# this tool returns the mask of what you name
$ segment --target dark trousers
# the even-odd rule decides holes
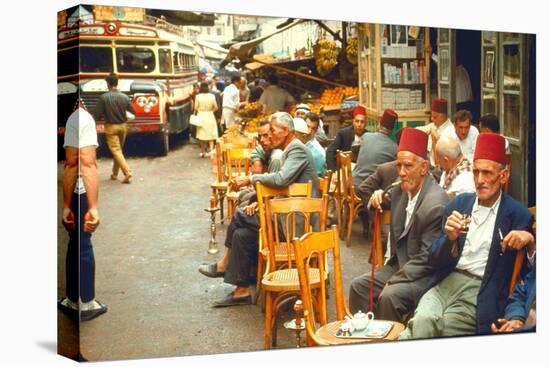
[[[241,208],[237,208],[227,231],[225,243],[226,247],[231,249],[228,265],[224,278],[224,282],[241,287],[245,287],[256,284],[258,255],[259,221],[258,215],[248,216]]]
[[[385,285],[386,283],[397,270],[397,266],[386,265],[375,270],[373,286],[373,308],[376,318],[386,320],[391,320],[400,322],[404,322],[412,313],[422,293],[416,291],[412,283],[398,283]],[[369,306],[369,293],[370,289],[371,273],[368,273],[353,279],[350,286],[349,301],[350,311],[354,313],[360,310],[366,312],[370,310]]]
[[[68,249],[66,257],[66,293],[68,298],[74,302],[78,302],[79,296],[82,302],[89,302],[95,298],[95,262],[93,248],[91,240],[91,233],[84,232],[83,228],[84,222],[84,216],[88,210],[88,206],[86,194],[73,194],[72,205],[72,210],[76,218],[76,230],[69,232],[69,240]]]

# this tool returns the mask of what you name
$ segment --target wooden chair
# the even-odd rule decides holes
[[[251,149],[247,148],[227,148],[224,153],[224,157],[226,172],[227,182],[230,182],[234,178],[240,176],[247,176],[250,174],[249,159],[251,153]],[[239,191],[232,191],[230,187],[227,190],[226,197],[228,205],[228,220],[230,221],[233,215],[237,201],[239,197]]]
[[[513,291],[519,277],[525,256],[526,249],[523,248],[517,252],[515,260],[511,280],[509,286],[509,293],[510,295]],[[536,233],[536,206],[534,207],[530,207],[529,210],[535,218],[535,222],[533,224],[533,232]]]
[[[216,170],[216,179],[210,186],[212,191],[212,195],[216,198],[220,206],[220,220],[223,225],[224,219],[224,203],[225,195],[227,191],[228,187],[228,183],[225,177],[223,165],[223,160],[222,156],[221,143],[222,145],[220,138],[216,143],[215,149],[216,155],[215,154]]]
[[[216,197],[220,205],[220,220],[223,225],[225,217],[224,214],[224,201],[226,197],[228,187],[228,183],[226,175],[227,171],[225,160],[225,154],[226,150],[231,149],[246,148],[253,149],[256,142],[248,138],[237,135],[237,137],[223,135],[221,138],[217,139],[216,146],[215,165],[216,163],[216,179],[210,186],[212,191],[212,195]]]
[[[337,227],[332,226],[330,230],[305,234],[299,239],[294,239],[293,244],[295,251],[296,263],[299,279],[301,295],[304,308],[304,315],[306,326],[307,342],[309,346],[320,345],[348,344],[372,341],[384,341],[395,340],[404,329],[404,325],[393,321],[393,326],[389,334],[383,339],[354,339],[336,338],[335,334],[344,321],[346,315],[350,315],[347,307],[342,284],[342,273],[340,261],[340,251]],[[311,274],[317,276],[310,264],[311,260],[320,256],[327,256],[332,251],[336,309],[336,321],[328,323],[325,282],[316,283]],[[327,270],[323,262],[319,262],[318,274],[326,274]],[[318,286],[318,296],[314,298],[312,291]],[[317,313],[314,307],[317,302]],[[320,317],[315,318],[316,312]],[[317,322],[321,325],[317,329]]]
[[[293,237],[312,231],[312,216],[316,214],[319,216],[319,228],[324,231],[328,204],[328,198],[326,194],[322,199],[312,198],[297,198],[271,199],[266,204],[266,217],[273,220],[267,220],[267,241],[269,249],[268,262],[266,272],[262,280],[262,286],[265,296],[264,300],[265,308],[265,332],[264,347],[268,349],[276,345],[277,325],[277,317],[280,307],[299,294],[300,288],[297,270],[294,266],[294,255],[291,243]],[[312,269],[310,276],[312,287],[319,288],[321,283],[325,284],[326,274]],[[285,268],[278,268],[276,258],[276,248],[282,246],[286,247],[286,261]],[[285,240],[281,238],[279,232],[279,223],[283,224]],[[323,258],[318,258],[317,263],[324,264]],[[297,220],[300,216],[302,220]]]
[[[362,204],[361,199],[356,193],[353,185],[351,164],[352,162],[352,157],[351,152],[344,152],[337,150],[337,163],[339,164],[338,177],[339,177],[338,181],[339,183],[338,188],[340,191],[339,195],[341,204],[342,216],[342,221],[340,231],[341,238],[343,239],[346,233],[346,247],[350,246],[351,231],[353,222],[358,212],[358,210]]]
[[[259,248],[257,273],[256,296],[253,303],[257,303],[257,298],[262,292],[261,281],[266,270],[269,253],[267,226],[267,219],[266,215],[265,204],[269,199],[277,197],[303,197],[310,198],[312,193],[312,184],[310,180],[306,183],[296,183],[292,184],[288,187],[282,188],[274,188],[266,186],[259,182],[256,183],[256,190],[258,205],[258,210],[260,227],[259,234]],[[276,264],[284,263],[287,258],[287,247],[283,245],[275,248],[275,260]]]
[[[325,194],[329,195],[330,191],[330,186],[333,174],[332,170],[327,170],[324,177],[319,178],[318,185],[321,196],[325,195]]]
[[[374,210],[373,229],[373,233],[371,249],[372,259],[377,267],[380,267],[384,265],[384,255],[382,239],[382,225],[389,225],[391,219],[390,210],[386,209],[381,214],[379,210]]]

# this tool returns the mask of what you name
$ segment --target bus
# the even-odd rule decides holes
[[[79,22],[58,28],[58,146],[62,146],[64,129],[68,116],[72,113],[77,99],[82,100],[86,109],[90,111],[95,107],[100,96],[108,90],[105,79],[111,72],[119,75],[118,89],[129,96],[136,111],[135,119],[128,122],[128,134],[138,134],[147,135],[153,142],[158,155],[165,156],[169,152],[169,134],[189,134],[189,117],[192,112],[192,94],[194,85],[198,82],[198,57],[193,44],[186,39],[183,29],[172,25],[162,20],[147,16],[148,24],[138,24],[119,22],[90,22],[86,24]],[[104,132],[104,120],[96,121],[99,138]]]

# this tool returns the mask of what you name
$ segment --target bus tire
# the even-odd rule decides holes
[[[169,151],[169,135],[168,131],[161,131],[157,136],[157,152],[158,156],[167,156]]]

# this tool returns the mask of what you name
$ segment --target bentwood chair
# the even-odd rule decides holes
[[[517,251],[513,270],[512,275],[509,286],[509,294],[513,294],[512,293],[520,275],[525,256],[526,249],[522,248],[521,250]],[[533,224],[533,232],[536,233],[536,206],[528,208],[529,210],[535,218],[535,222]]]
[[[248,148],[230,148],[225,150],[224,154],[227,182],[229,182],[234,178],[240,176],[248,176],[250,172],[249,159],[252,150]],[[228,220],[230,221],[233,215],[237,201],[239,197],[239,191],[234,191],[229,187],[226,194],[226,197],[228,205]]]
[[[325,226],[328,202],[328,198],[326,194],[322,199],[314,198],[297,198],[271,199],[266,204],[267,227],[267,243],[269,247],[269,258],[266,272],[262,280],[262,286],[265,296],[264,300],[265,306],[265,332],[264,347],[268,349],[276,345],[277,325],[277,317],[281,307],[300,294],[300,287],[297,270],[294,265],[294,256],[291,243],[291,239],[304,233],[311,232],[314,228],[315,221],[318,221],[319,227],[323,231]],[[320,273],[318,269],[312,269],[310,276],[312,287],[319,288],[320,284],[324,284],[327,277],[325,273]],[[281,246],[286,247],[286,264],[282,267],[277,267],[275,249]],[[316,263],[325,264],[324,258],[317,258]]]
[[[303,197],[307,198],[311,197],[312,191],[312,184],[310,180],[306,183],[295,183],[283,188],[275,188],[263,185],[260,181],[256,183],[256,191],[257,197],[260,228],[259,233],[259,248],[257,274],[256,295],[254,301],[256,304],[258,296],[262,293],[261,282],[262,278],[267,267],[267,263],[269,255],[268,237],[267,230],[267,222],[265,204],[270,199],[277,197],[281,198],[286,197]],[[284,264],[287,259],[287,247],[283,245],[275,248],[275,267],[280,264]]]
[[[404,325],[397,322],[385,321],[392,323],[392,327],[388,335],[381,339],[349,339],[339,338],[334,335],[345,321],[345,316],[351,316],[347,307],[342,284],[342,274],[338,233],[336,227],[332,226],[330,230],[306,234],[298,239],[294,239],[293,244],[295,251],[296,263],[299,279],[300,289],[304,310],[306,333],[306,339],[309,346],[320,345],[329,345],[359,343],[363,342],[396,340],[399,335],[404,329]],[[311,268],[311,260],[320,257],[329,256],[332,251],[336,309],[336,321],[328,323],[326,296],[327,291],[325,282],[316,282],[317,273],[326,274],[327,272],[324,262],[318,262],[315,268]],[[317,291],[318,295],[314,296],[313,291]]]
[[[353,185],[351,164],[352,162],[352,157],[351,152],[344,152],[337,150],[337,162],[339,166],[338,175],[338,183],[339,196],[342,214],[342,224],[340,228],[341,239],[346,238],[346,246],[349,248],[350,244],[352,225],[354,220],[357,215],[358,211],[362,204],[361,199],[356,193]]]
[[[225,160],[225,151],[229,149],[235,149],[244,148],[253,149],[255,145],[255,140],[237,135],[225,135],[217,140],[215,149],[216,149],[215,159],[216,171],[216,179],[210,186],[212,191],[212,195],[215,196],[220,204],[220,220],[223,225],[224,222],[224,202],[228,188],[227,171]]]

